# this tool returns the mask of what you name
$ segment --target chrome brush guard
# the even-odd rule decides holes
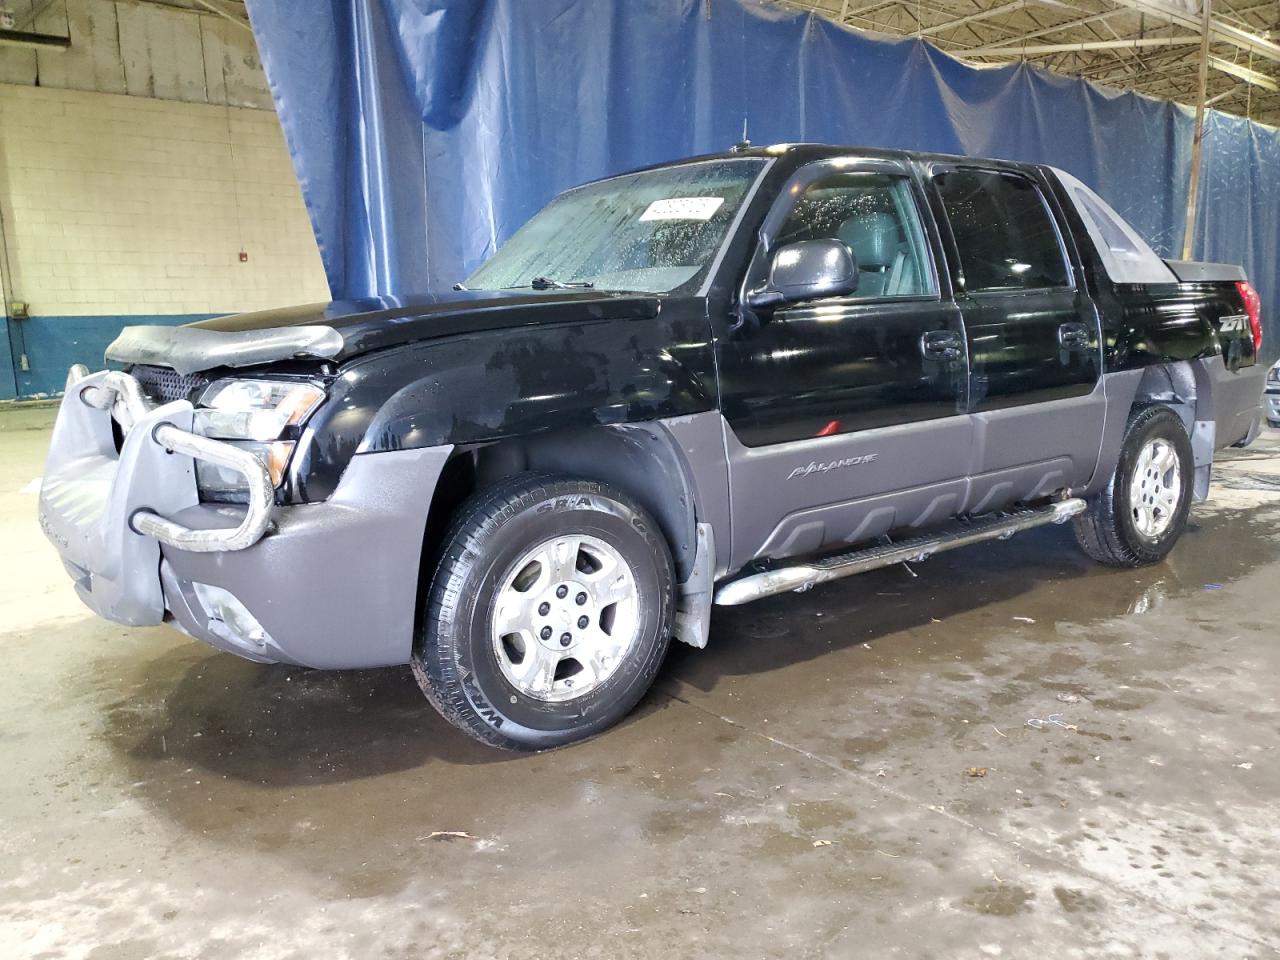
[[[165,610],[159,575],[160,544],[186,551],[202,553],[243,550],[257,543],[270,527],[275,494],[268,470],[255,456],[235,446],[192,433],[194,409],[187,399],[151,407],[134,377],[116,370],[91,374],[78,364],[69,371],[66,391],[54,429],[40,494],[40,522],[47,536],[55,544],[85,603],[108,619],[138,625],[162,622]],[[196,530],[171,518],[200,504],[194,476],[197,459],[240,472],[248,480],[249,504],[219,508],[216,515],[236,519],[235,525]],[[111,420],[119,423],[125,438],[117,451]]]

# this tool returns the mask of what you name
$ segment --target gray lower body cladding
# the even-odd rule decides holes
[[[355,456],[333,496],[323,503],[276,508],[276,530],[251,547],[235,553],[196,554],[164,547],[162,565],[166,607],[182,630],[219,648],[256,660],[287,662],[317,668],[373,667],[408,663],[412,650],[425,522],[435,485],[452,447],[432,448]],[[194,584],[208,584],[231,593],[265,630],[265,644],[230,634],[202,605]],[[179,513],[174,519],[190,527],[228,525],[223,508],[203,504]]]
[[[111,376],[105,372],[78,380],[60,406],[42,479],[38,518],[86,606],[108,620],[136,627],[169,622],[217,647],[259,661],[281,661],[316,667],[366,667],[407,663],[412,651],[426,517],[440,473],[453,448],[448,446],[354,456],[333,495],[325,503],[270,507],[274,529],[247,546],[227,544],[209,553],[186,548],[187,539],[140,532],[138,517],[152,515],[207,547],[199,532],[238,528],[251,507],[200,503],[194,468],[198,453],[165,448],[162,429],[191,437],[192,405],[184,399],[142,411],[117,450],[111,412],[85,400]]]
[[[780,559],[873,540],[892,531],[930,528],[960,514],[994,512],[1014,503],[1034,501],[1085,484],[1097,463],[1105,403],[1102,384],[1081,396],[1059,401],[1010,407],[755,448],[743,446],[725,422],[732,500],[732,570],[759,559]]]

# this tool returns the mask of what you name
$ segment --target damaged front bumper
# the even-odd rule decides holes
[[[40,494],[40,524],[60,553],[82,599],[92,610],[113,621],[134,625],[160,623],[165,615],[159,584],[131,572],[159,562],[161,543],[193,552],[235,551],[250,547],[264,535],[270,522],[274,491],[267,470],[257,458],[230,445],[191,433],[194,407],[185,399],[151,408],[132,376],[115,370],[89,375],[83,367],[73,367],[55,425]],[[169,519],[169,515],[198,504],[194,465],[199,458],[239,472],[248,480],[249,504],[235,525],[211,529],[193,529]],[[120,424],[125,436],[117,452],[112,420]]]
[[[54,428],[40,494],[39,520],[86,605],[105,619],[136,627],[167,622],[218,648],[259,662],[284,662],[317,667],[371,667],[407,662],[411,651],[426,510],[451,447],[362,455],[353,459],[332,498],[321,504],[277,505],[268,471],[253,454],[193,433],[194,409],[186,399],[152,407],[131,375],[114,370],[91,374],[73,367]],[[247,505],[201,503],[196,484],[196,460],[210,461],[244,474],[250,491]],[[115,422],[124,436],[117,449]]]

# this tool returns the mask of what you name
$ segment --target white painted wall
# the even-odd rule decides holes
[[[21,29],[71,37],[68,49],[34,49],[0,44],[0,255],[0,282],[5,304],[28,303],[29,319],[17,319],[7,309],[0,328],[0,398],[43,395],[60,389],[69,362],[101,363],[103,349],[125,324],[141,322],[180,322],[204,316],[329,299],[327,284],[251,32],[186,0],[0,0],[0,6],[13,11]]]
[[[10,262],[10,300],[27,300],[33,316],[224,313],[329,299],[321,263],[276,115],[269,111],[59,89],[0,84],[0,205]],[[248,254],[248,263],[238,260],[241,248]]]

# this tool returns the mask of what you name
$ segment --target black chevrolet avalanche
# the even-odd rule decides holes
[[[1259,298],[1237,266],[1163,261],[1106,202],[1072,176],[1047,166],[847,147],[745,147],[581,185],[557,197],[453,292],[314,305],[218,318],[184,327],[128,327],[106,352],[114,370],[71,369],[40,496],[40,520],[85,603],[104,617],[132,626],[167,622],[198,639],[248,659],[334,669],[410,664],[428,700],[462,731],[498,747],[539,750],[582,739],[617,723],[646,693],[673,638],[703,648],[712,610],[1047,524],[1071,521],[1087,555],[1115,567],[1157,563],[1175,546],[1193,501],[1206,498],[1216,449],[1250,442],[1259,430],[1264,376]]]

